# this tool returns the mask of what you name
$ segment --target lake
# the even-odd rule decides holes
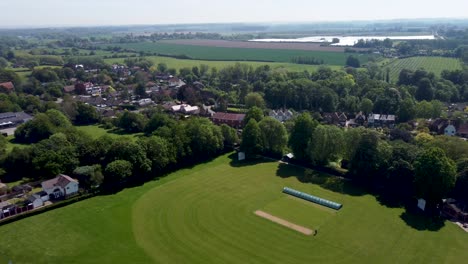
[[[391,39],[394,40],[427,40],[436,39],[435,35],[422,35],[420,36],[316,36],[308,37],[293,39],[254,39],[248,41],[257,42],[290,42],[305,43],[309,42],[313,43],[322,42],[332,42],[333,38],[338,38],[341,42],[333,44],[330,45],[343,46],[352,46],[357,43],[359,39],[370,40],[374,39],[379,40]]]

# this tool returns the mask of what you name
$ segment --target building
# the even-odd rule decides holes
[[[446,199],[443,204],[442,211],[445,215],[452,219],[454,219],[463,222],[468,223],[468,208],[460,203],[453,199]]]
[[[243,121],[246,115],[244,114],[235,114],[231,113],[217,112],[209,119],[213,120],[211,121],[217,125],[225,124],[234,128],[242,128],[243,126]]]
[[[292,119],[294,116],[293,112],[289,110],[272,110],[269,112],[269,116],[281,122],[283,122]]]
[[[395,115],[389,115],[373,114],[369,114],[368,117],[368,126],[373,127],[386,127],[393,128],[395,124],[396,119]]]
[[[451,125],[448,125],[444,130],[444,135],[449,136],[455,136],[456,134],[456,130],[455,126]]]
[[[0,195],[2,195],[6,194],[8,190],[8,186],[5,184],[0,182]]]
[[[468,138],[468,124],[463,124],[461,125],[460,125],[457,131],[457,135],[461,137]]]
[[[32,119],[33,117],[23,112],[8,112],[6,113],[0,113],[0,129],[19,126],[19,125],[28,121]]]
[[[345,126],[348,118],[347,117],[344,113],[335,112],[333,113],[324,113],[322,114],[323,120],[326,124],[334,125],[338,125]]]
[[[56,178],[42,182],[42,187],[43,191],[47,193],[50,198],[57,199],[63,197],[67,197],[74,194],[78,193],[79,185],[78,181],[66,175],[60,174]]]
[[[40,195],[36,194],[34,194],[30,196],[25,202],[28,207],[31,206],[32,206],[33,209],[40,207],[44,205],[44,201],[41,199]]]
[[[11,82],[3,82],[5,83],[0,83],[0,88],[4,89],[9,92],[13,91],[14,89],[15,88],[13,83]]]

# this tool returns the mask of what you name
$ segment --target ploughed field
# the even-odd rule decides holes
[[[228,154],[210,162],[173,173],[161,179],[147,183],[142,186],[126,189],[116,194],[100,196],[12,223],[0,227],[0,263],[62,263],[464,263],[468,257],[468,236],[452,223],[447,222],[438,231],[431,231],[418,224],[422,219],[405,213],[404,209],[383,207],[373,196],[362,193],[359,189],[346,185],[345,192],[341,193],[325,189],[313,184],[301,183],[297,178],[303,174],[303,169],[271,161],[256,163],[234,163]],[[343,204],[343,208],[337,211],[286,195],[281,190],[285,186]],[[304,234],[254,214],[258,210],[295,224],[318,231],[316,236]]]

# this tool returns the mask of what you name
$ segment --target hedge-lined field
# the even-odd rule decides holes
[[[190,68],[204,64],[210,67],[214,68],[221,69],[234,64],[239,63],[250,65],[255,68],[260,66],[267,65],[274,69],[283,69],[288,71],[301,72],[306,70],[310,72],[317,70],[321,66],[317,65],[305,65],[289,63],[265,62],[239,61],[215,61],[199,60],[177,59],[169,57],[155,56],[149,56],[144,58],[146,58],[152,61],[157,65],[159,63],[165,63],[169,68],[173,68],[177,70],[187,67]],[[105,59],[105,62],[111,64],[117,63],[124,64],[125,59],[121,58],[114,58],[110,59]],[[337,70],[341,69],[343,67],[337,66],[325,66]]]
[[[304,57],[313,57],[319,60],[323,60],[325,64],[332,65],[344,66],[347,58],[350,54],[340,52],[322,51],[289,50],[279,49],[240,48],[213,47],[188,45],[172,44],[160,42],[155,43],[149,42],[143,42],[139,43],[119,44],[102,45],[102,48],[109,46],[115,47],[115,46],[139,52],[141,51],[175,56],[185,55],[192,59],[209,60],[251,61],[274,62],[291,62],[293,57],[303,56]],[[354,54],[360,58],[361,63],[367,63],[367,55]]]

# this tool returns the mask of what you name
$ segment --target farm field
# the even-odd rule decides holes
[[[187,45],[173,44],[161,42],[154,43],[150,42],[144,42],[140,43],[102,45],[102,47],[112,46],[116,46],[135,51],[140,53],[140,51],[154,53],[177,56],[178,55],[184,55],[193,59],[208,60],[250,61],[285,62],[291,62],[292,58],[298,56],[313,57],[317,59],[323,60],[325,64],[332,65],[344,66],[346,58],[350,55],[346,53],[327,51],[310,51],[298,50],[276,49],[248,48],[236,48],[214,47]],[[367,55],[357,55],[362,63],[367,63]]]
[[[265,65],[269,65],[271,68],[280,70],[283,69],[290,71],[302,72],[306,70],[309,71],[314,71],[323,66],[324,65],[308,65],[288,63],[262,62],[240,61],[213,61],[199,60],[177,59],[168,57],[156,56],[149,56],[145,57],[152,61],[157,65],[159,63],[165,63],[169,68],[173,68],[177,70],[186,67],[191,68],[195,66],[199,66],[202,64],[208,65],[210,67],[220,69],[227,67],[236,63],[240,63],[249,65],[255,68],[261,66]],[[105,62],[111,64],[117,63],[124,64],[124,58],[113,58],[111,59],[105,59]],[[343,67],[331,65],[333,66],[327,65],[327,67],[337,70],[342,69]]]
[[[272,43],[241,41],[214,40],[205,39],[180,39],[176,40],[164,40],[160,42],[165,43],[183,45],[203,46],[212,47],[235,48],[248,48],[271,49],[297,50],[312,51],[324,51],[341,52],[341,53],[345,51],[345,47],[323,46],[319,43]]]
[[[357,189],[348,186],[346,195],[324,189],[316,185],[300,183],[296,177],[303,173],[302,169],[274,162],[251,164],[232,162],[229,156],[225,155],[211,162],[173,173],[163,178],[110,195],[100,196],[15,222],[0,227],[0,262],[25,263],[56,263],[66,259],[66,263],[338,263],[463,263],[468,257],[468,236],[453,224],[447,223],[438,231],[426,230],[420,218],[407,214],[401,208],[388,208],[378,203],[373,196],[363,194]],[[336,212],[299,200],[291,198],[281,192],[284,185],[343,204],[343,208]],[[306,224],[318,230],[317,236],[307,236],[254,215],[255,210],[266,210],[299,224]]]
[[[410,57],[412,58],[397,59],[392,61],[388,64],[384,66],[384,73],[386,68],[390,68],[390,77],[391,81],[397,83],[400,72],[404,69],[415,70],[422,68],[429,72],[433,72],[435,75],[439,76],[443,70],[451,70],[462,69],[462,66],[459,60],[454,58],[438,57]]]

